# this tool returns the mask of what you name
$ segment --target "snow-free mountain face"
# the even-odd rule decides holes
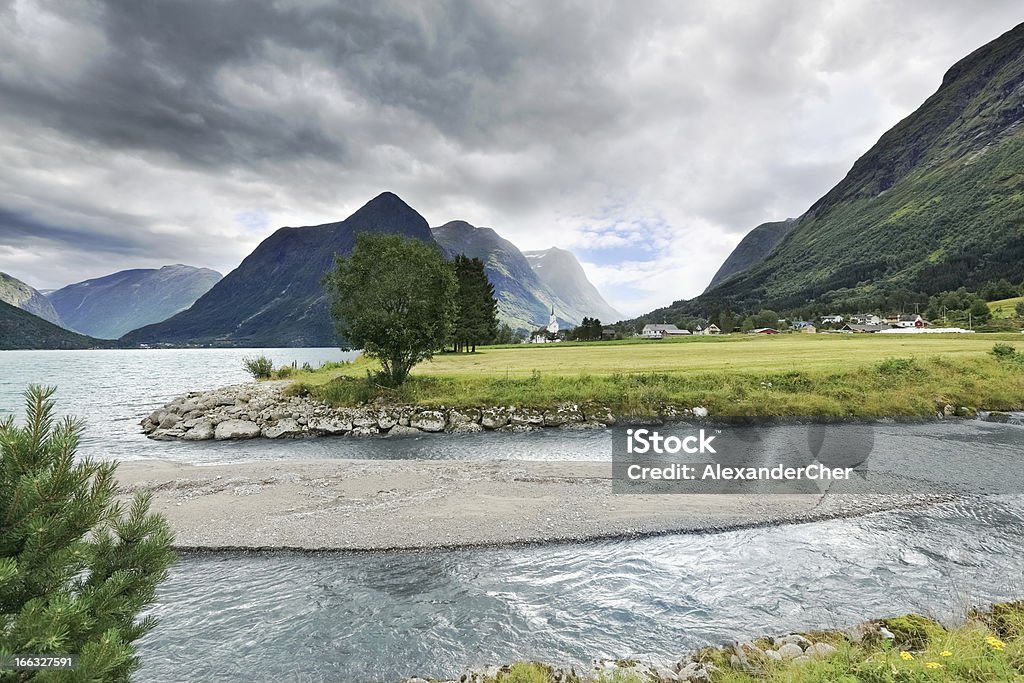
[[[5,350],[28,349],[73,349],[112,348],[116,347],[116,342],[96,339],[73,332],[0,299],[0,349]]]
[[[575,327],[586,317],[597,317],[606,322],[615,322],[622,317],[608,305],[589,281],[571,252],[555,249],[539,252],[523,252],[491,228],[474,226],[464,221],[454,221],[432,229],[435,238],[449,256],[460,254],[479,259],[485,264],[485,272],[493,285],[498,303],[499,319],[515,329],[533,331],[548,324],[552,307],[561,327]]]
[[[430,229],[424,218],[394,194],[385,191],[343,221],[315,226],[280,228],[267,238],[231,272],[186,310],[162,322],[133,331],[122,338],[129,343],[194,343],[242,346],[335,346],[338,342],[329,313],[328,297],[322,282],[324,275],[335,266],[335,254],[345,255],[351,252],[358,234],[365,231],[397,234],[432,242]]]
[[[897,292],[905,301],[963,287],[973,290],[1003,278],[1016,284],[1024,277],[1024,30],[1023,23],[959,61],[947,71],[938,90],[915,111],[888,131],[856,162],[845,178],[807,210],[764,260],[722,282],[694,300],[677,302],[641,318],[655,320],[727,310],[752,312],[764,307],[782,311],[807,305],[812,300],[818,305],[864,308]]]
[[[605,301],[594,285],[589,281],[582,267],[572,252],[553,247],[546,250],[523,252],[532,270],[549,289],[556,293],[568,311],[581,320],[584,317],[597,318],[606,324],[620,321],[624,317]]]
[[[117,339],[127,332],[152,323],[159,322],[189,307],[221,279],[221,274],[213,270],[178,264],[155,269],[137,269],[122,271],[106,276],[69,285],[49,293],[47,297],[67,327],[83,334],[105,339]]]
[[[0,272],[0,300],[30,313],[56,325],[64,325],[58,313],[47,298],[35,289],[10,275]]]
[[[772,251],[797,224],[796,218],[783,221],[765,223],[758,226],[745,235],[713,277],[705,292],[709,291],[722,283],[764,261]]]

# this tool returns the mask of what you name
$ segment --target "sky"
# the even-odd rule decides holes
[[[457,219],[493,228],[524,251],[555,246],[573,250],[605,299],[630,316],[700,293],[742,235],[762,222],[798,216],[838,181],[879,136],[934,93],[949,65],[1024,20],[1019,0],[859,0],[572,2],[493,0],[482,2],[276,0],[142,1],[0,0],[0,269],[39,289],[53,288],[124,269],[182,263],[228,272],[277,228],[340,221],[383,190],[394,191],[435,226]]]

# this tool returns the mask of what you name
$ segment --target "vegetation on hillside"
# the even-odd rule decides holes
[[[70,418],[57,422],[54,417],[53,389],[31,387],[26,394],[26,418],[24,427],[16,426],[11,416],[0,422],[0,577],[0,662],[14,655],[78,655],[76,671],[46,673],[47,680],[126,681],[139,664],[133,644],[156,624],[153,616],[139,617],[151,602],[173,559],[171,534],[164,518],[149,511],[149,497],[140,493],[126,510],[116,500],[116,463],[75,459],[82,425]],[[12,680],[27,680],[38,672],[18,672]]]
[[[815,204],[765,260],[692,301],[681,301],[644,317],[651,321],[688,315],[711,317],[726,309],[746,314],[766,307],[783,311],[813,304],[872,310],[884,306],[896,311],[937,293],[963,287],[977,292],[984,284],[1004,278],[1015,283],[1024,279],[1024,127],[1020,126],[1024,101],[1024,28],[1022,24],[954,65],[946,75],[939,90],[916,111],[885,134],[853,167],[846,178]]]
[[[5,350],[28,349],[75,349],[112,348],[119,345],[115,342],[96,339],[72,332],[0,300],[0,349]]]

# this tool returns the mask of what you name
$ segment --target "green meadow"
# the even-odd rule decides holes
[[[511,405],[545,408],[564,402],[597,402],[621,414],[656,414],[671,406],[678,408],[702,406],[719,415],[777,415],[928,416],[949,405],[966,415],[977,409],[1008,410],[1024,408],[1024,336],[1018,334],[900,335],[785,334],[768,336],[735,335],[652,341],[645,340],[480,347],[476,353],[442,353],[416,367],[407,383],[399,388],[380,386],[373,379],[377,364],[365,358],[312,371],[278,371],[277,377],[294,379],[293,391],[312,394],[334,405],[354,405],[374,401],[457,407]],[[997,357],[992,350],[997,343],[1009,349]]]

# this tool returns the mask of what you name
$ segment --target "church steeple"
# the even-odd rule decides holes
[[[553,304],[551,310],[549,321],[547,328],[548,333],[551,335],[556,335],[559,330],[559,325],[555,314]]]

